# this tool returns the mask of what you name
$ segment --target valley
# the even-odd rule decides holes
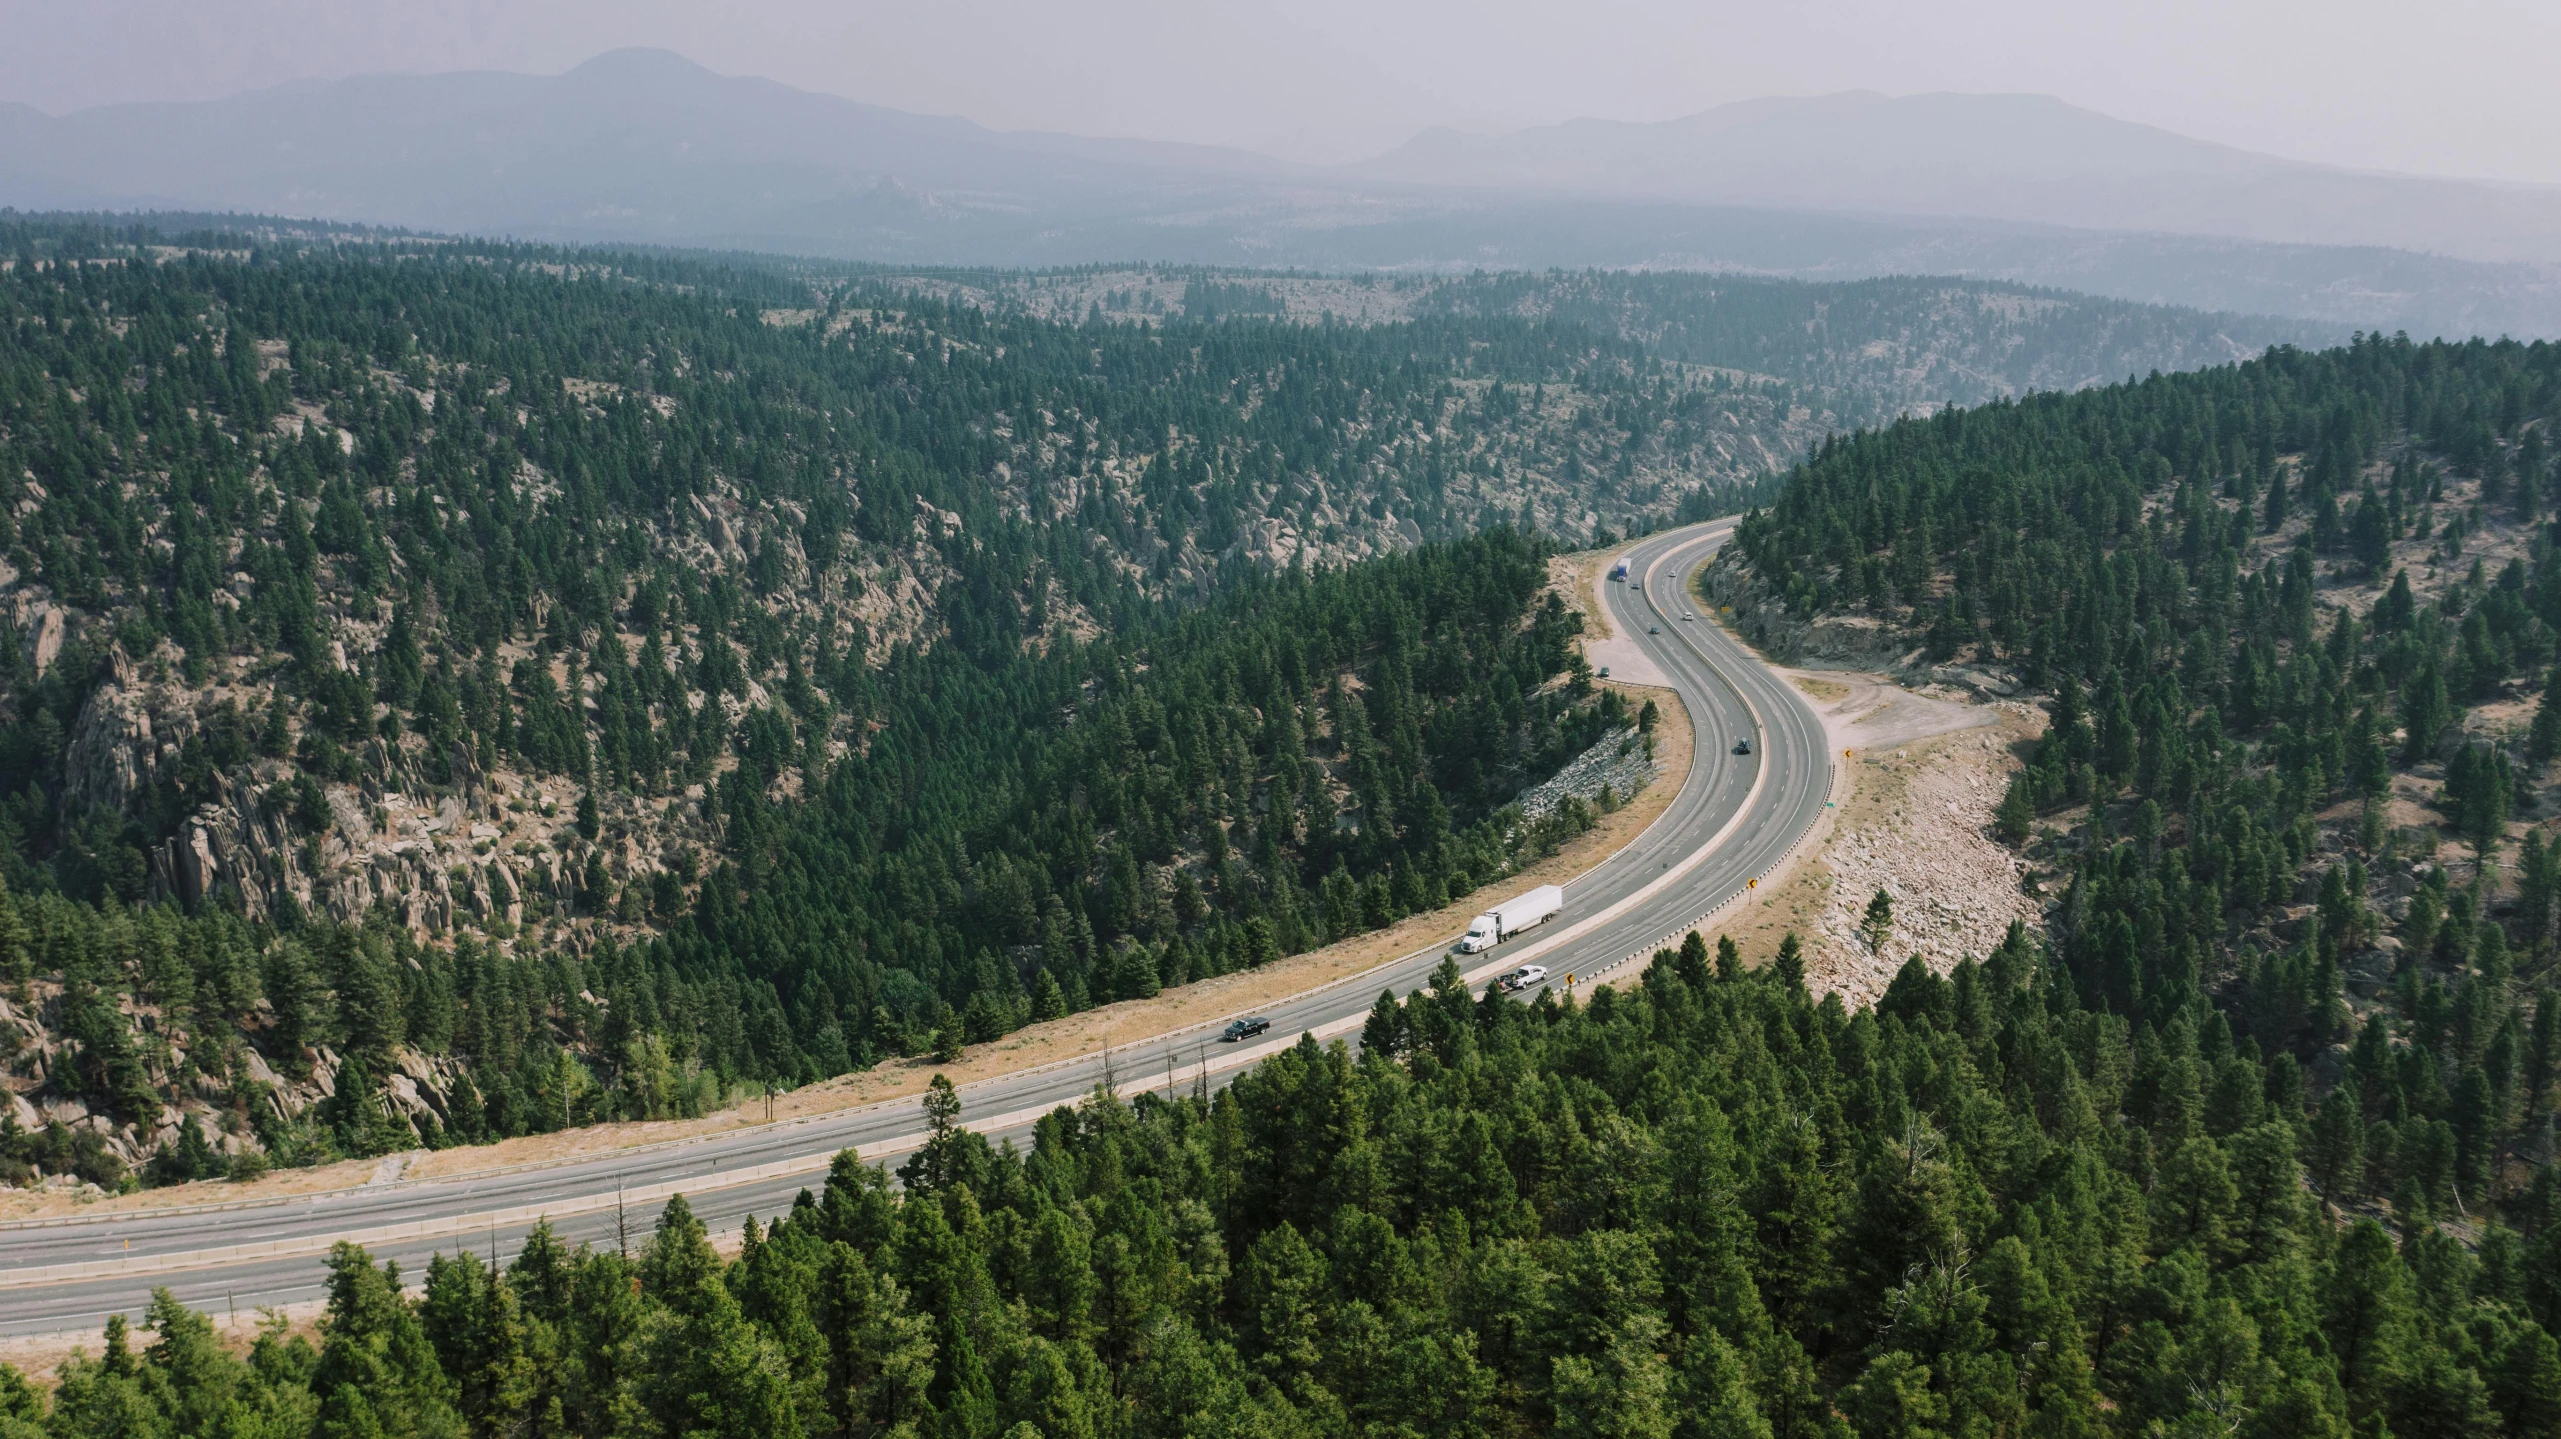
[[[0,689],[1,1321],[52,1393],[0,1368],[0,1425],[210,1402],[492,1432],[757,1415],[740,1433],[1460,1433],[2537,1432],[2561,1381],[2551,1129],[2561,1053],[2556,565],[2551,347],[2362,336],[2325,348],[2203,317],[1935,280],[1826,287],[1634,274],[1369,278],[1127,268],[1023,275],[287,232],[162,238],[24,221],[0,282]],[[1473,915],[1551,883],[1553,918],[1477,953],[1450,952]]]
[[[1294,742],[1263,713],[1221,741],[1163,732],[1123,796],[1216,770],[1244,807],[1295,794],[1303,820],[1164,820],[1171,795],[1112,818],[1030,771],[1012,804],[1046,806],[1088,858],[981,864],[889,820],[920,801],[996,812],[940,776],[1010,759],[936,742],[952,705],[1061,715],[1199,641],[1184,613],[1268,602],[1267,577],[1386,562],[1495,526],[1589,540],[1740,507],[1827,428],[2068,377],[2231,352],[2218,319],[1951,288],[1556,279],[1544,287],[1107,271],[1076,276],[908,275],[431,245],[288,241],[279,282],[227,243],[131,248],[96,230],[33,228],[14,239],[19,336],[47,358],[7,421],[24,480],[13,533],[19,847],[5,873],[30,932],[30,986],[2,1001],[18,1045],[16,1173],[68,1188],[294,1166],[618,1120],[675,1121],[892,1060],[983,1044],[1061,1012],[1230,973],[1437,908],[1431,887],[1516,872],[1593,820],[1580,810],[1501,828],[1500,809],[1628,707],[1573,676],[1509,737],[1409,736],[1483,757],[1430,760],[1456,849],[1409,873],[1352,828],[1383,791],[1313,675]],[[752,886],[877,852],[874,895],[815,930],[740,900]],[[543,317],[571,348],[527,351],[482,324],[510,312]],[[68,900],[175,903],[95,927]],[[129,375],[115,405],[64,378],[106,364]],[[386,282],[402,323],[386,331],[348,319]],[[81,979],[66,944],[138,956]],[[930,927],[903,921],[920,892],[958,897]],[[345,1022],[359,991],[382,1022]]]

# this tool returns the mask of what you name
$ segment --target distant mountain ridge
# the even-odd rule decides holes
[[[1863,92],[1745,101],[1658,124],[1579,120],[1489,138],[1436,129],[1355,168],[1364,175],[1413,183],[1600,194],[1648,200],[2012,222],[2223,237],[2269,242],[2394,246],[2486,262],[2561,262],[2561,188],[2363,172],[2263,155],[2104,115],[2043,95],[1942,93],[1895,97]]]
[[[0,205],[26,210],[246,212],[550,241],[622,241],[912,264],[1043,266],[1141,262],[1382,272],[1571,268],[1715,270],[1824,280],[1929,273],[2057,287],[2122,299],[2427,335],[2561,336],[2561,265],[2494,260],[2498,254],[2560,256],[2561,191],[2356,175],[2272,159],[2106,118],[2037,96],[1847,96],[1746,102],[1659,126],[1585,121],[1488,140],[1435,131],[1365,165],[1318,168],[1219,147],[1002,131],[713,72],[666,51],[622,50],[551,77],[484,72],[303,82],[213,102],[113,105],[57,117],[0,104]],[[2463,259],[2428,228],[2472,226],[2481,258]]]
[[[556,77],[476,72],[292,84],[211,103],[110,105],[53,119],[20,105],[0,110],[0,191],[25,207],[225,207],[441,228],[544,234],[615,231],[634,239],[688,239],[889,187],[946,195],[945,204],[1010,203],[1063,191],[1100,197],[1194,173],[1261,175],[1286,168],[1258,155],[1165,143],[993,132],[964,119],[910,114],[754,78],[723,77],[664,50],[611,51]]]

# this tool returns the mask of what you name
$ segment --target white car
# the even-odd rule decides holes
[[[1548,977],[1549,971],[1546,966],[1531,964],[1522,966],[1497,980],[1497,987],[1507,993],[1536,987]]]

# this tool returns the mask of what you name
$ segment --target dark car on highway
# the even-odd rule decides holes
[[[1270,1027],[1270,1022],[1267,1018],[1256,1016],[1234,1019],[1223,1032],[1221,1038],[1223,1042],[1232,1042],[1266,1033]]]
[[[1733,754],[1739,756],[1745,756],[1752,753],[1748,738],[1738,738],[1732,749]]]

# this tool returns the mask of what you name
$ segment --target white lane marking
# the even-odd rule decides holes
[[[1487,966],[1466,973],[1471,986],[1571,942],[1616,919],[1668,889],[1713,855],[1749,816],[1770,770],[1766,765],[1755,769],[1753,782],[1741,805],[1717,832],[1674,867],[1621,901],[1554,935],[1532,943],[1528,948],[1511,952]],[[1741,701],[1758,734],[1763,732],[1759,714],[1747,695],[1702,654],[1697,657]],[[1713,535],[1668,548],[1645,570],[1649,586],[1655,571],[1673,555],[1684,552]]]

